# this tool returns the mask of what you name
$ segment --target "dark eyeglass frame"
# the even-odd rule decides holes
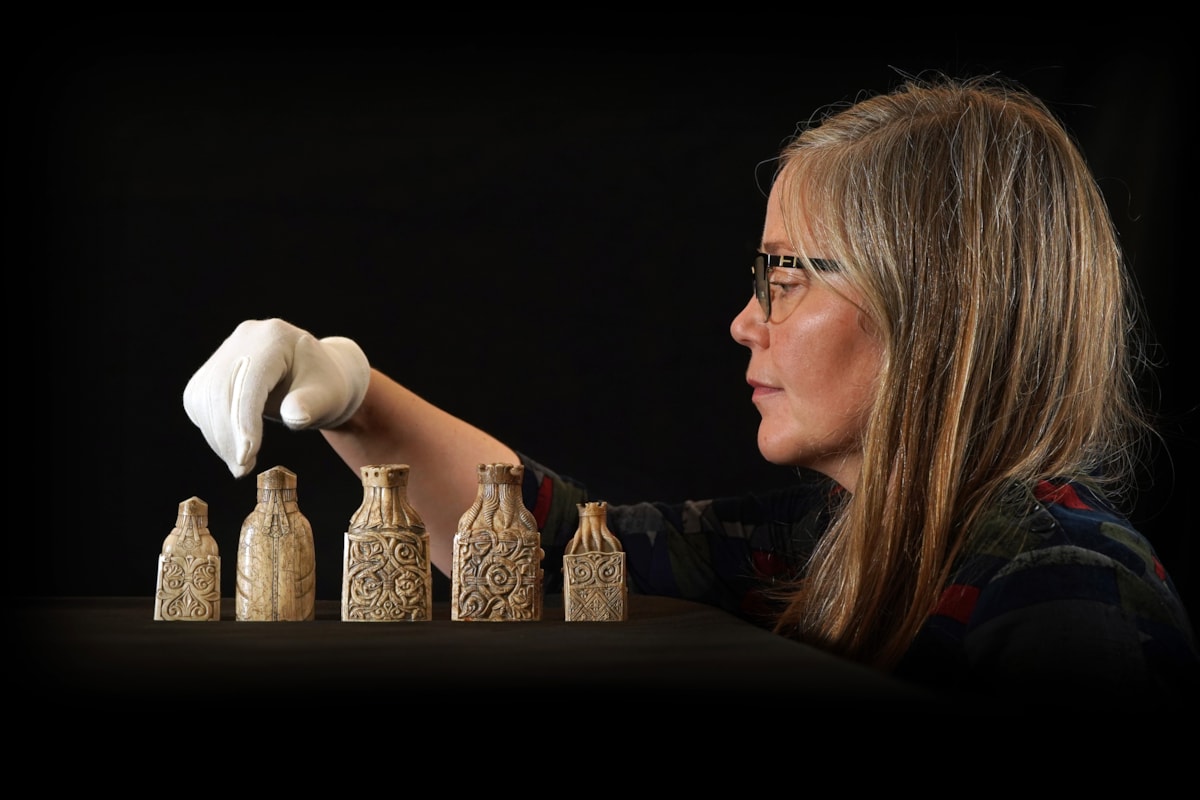
[[[755,294],[764,312],[764,322],[769,321],[771,317],[771,297],[769,279],[771,271],[777,267],[803,269],[808,266],[821,271],[836,271],[840,269],[840,263],[830,259],[810,258],[806,262],[797,256],[775,255],[757,252],[754,257],[752,271]]]

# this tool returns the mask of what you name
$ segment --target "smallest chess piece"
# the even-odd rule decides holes
[[[154,611],[154,620],[171,621],[220,621],[220,560],[217,543],[208,530],[208,504],[197,496],[179,503],[176,524],[164,541],[159,559]]]
[[[589,502],[578,506],[580,522],[578,530],[567,546],[564,556],[564,613],[566,621],[623,621],[627,619],[626,555],[619,541],[607,527],[607,504],[603,502]]]

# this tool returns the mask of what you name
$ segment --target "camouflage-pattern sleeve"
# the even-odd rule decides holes
[[[831,499],[841,491],[833,481],[814,473],[798,477],[795,487],[759,494],[672,503],[658,501],[608,506],[607,527],[623,543],[631,592],[676,597],[710,604],[768,628],[778,607],[770,596],[770,589],[797,576],[828,522]],[[564,549],[579,527],[578,506],[590,500],[585,486],[521,455],[525,468],[524,499],[538,523],[545,555],[543,563],[546,591],[562,591],[562,558]]]

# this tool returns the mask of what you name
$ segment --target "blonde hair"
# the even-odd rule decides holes
[[[931,612],[972,523],[1009,487],[1056,477],[1083,478],[1116,496],[1128,484],[1148,428],[1140,403],[1137,378],[1136,301],[1104,199],[1071,135],[1043,102],[1014,85],[989,76],[958,81],[943,77],[911,79],[890,93],[861,100],[801,132],[783,150],[778,174],[785,218],[794,222],[803,211],[828,255],[841,262],[885,351],[875,400],[865,427],[861,475],[786,605],[776,629],[884,669],[896,663]]]

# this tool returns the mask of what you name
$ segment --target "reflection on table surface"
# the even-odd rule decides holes
[[[371,703],[454,705],[479,702],[482,693],[582,691],[595,698],[642,696],[661,703],[730,700],[844,707],[856,703],[912,709],[939,705],[939,698],[861,666],[779,636],[710,606],[671,598],[629,596],[629,620],[616,622],[566,622],[560,602],[548,596],[541,620],[518,622],[451,621],[449,603],[434,603],[434,620],[415,622],[342,622],[337,601],[318,601],[316,619],[308,622],[236,622],[232,599],[223,599],[221,621],[171,622],[153,619],[154,600],[150,597],[18,598],[12,602],[29,682],[46,700],[103,702],[137,697],[253,695],[345,704],[356,693],[366,693]]]

